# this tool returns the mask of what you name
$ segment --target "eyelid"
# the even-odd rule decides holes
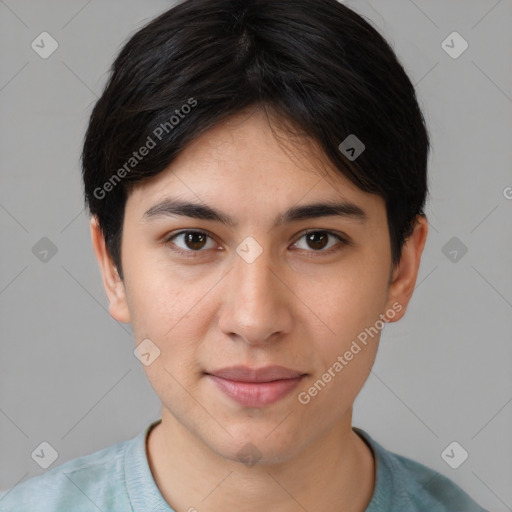
[[[298,242],[304,237],[312,233],[324,233],[337,239],[338,239],[338,243],[329,248],[325,250],[320,250],[316,251],[312,250],[305,250],[306,255],[305,257],[309,258],[313,258],[322,256],[326,256],[340,251],[344,247],[353,245],[351,239],[343,233],[339,233],[331,230],[318,228],[312,228],[314,229],[309,229],[301,233],[298,237],[294,245]]]
[[[197,233],[206,235],[209,238],[215,241],[215,236],[207,230],[201,229],[184,229],[179,231],[171,233],[163,238],[163,243],[167,245],[171,243],[173,244],[172,240],[178,236],[190,233]],[[199,251],[187,250],[176,247],[172,248],[172,250],[180,254],[191,255],[192,257],[206,251],[205,249],[197,250]]]
[[[325,233],[339,239],[339,240],[348,244],[352,243],[349,237],[343,233],[326,229],[316,228],[312,228],[300,233],[297,239],[297,241],[303,237],[309,234],[318,232]]]

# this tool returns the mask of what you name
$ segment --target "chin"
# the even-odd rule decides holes
[[[225,435],[222,439],[216,442],[210,438],[210,448],[214,450],[220,456],[228,460],[246,465],[247,467],[278,464],[286,462],[292,458],[300,449],[295,436],[286,431],[281,431],[278,435],[275,429],[277,423],[274,423],[263,429],[261,425],[241,425],[237,428],[232,428],[228,429],[232,437]]]

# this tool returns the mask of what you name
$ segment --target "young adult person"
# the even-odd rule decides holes
[[[484,510],[452,481],[419,463],[388,451],[363,430],[352,426],[352,407],[371,370],[384,324],[402,319],[413,292],[428,230],[424,209],[427,193],[428,132],[411,83],[387,41],[358,14],[334,0],[187,0],[161,15],[131,37],[115,61],[109,81],[91,116],[82,156],[85,197],[91,213],[91,236],[114,319],[131,323],[147,376],[162,404],[162,415],[137,437],[65,463],[23,483],[0,498],[1,511],[141,511],[210,512],[226,510],[290,512],[301,511],[401,512],[480,511]]]

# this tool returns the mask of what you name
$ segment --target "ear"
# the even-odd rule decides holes
[[[94,251],[96,255],[102,275],[103,284],[110,304],[109,309],[110,315],[119,322],[128,323],[131,321],[126,296],[125,286],[119,275],[118,271],[111,258],[106,247],[104,236],[97,220],[96,216],[93,216],[90,223],[91,235]]]
[[[395,322],[403,317],[414,290],[422,255],[428,232],[428,221],[424,216],[418,215],[413,233],[406,241],[402,249],[400,261],[393,270],[386,306],[386,311],[393,309],[396,313],[392,318],[388,317],[388,322]],[[396,303],[400,304],[403,307],[399,308]],[[395,304],[394,308],[391,306]]]

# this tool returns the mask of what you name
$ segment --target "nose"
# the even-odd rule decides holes
[[[285,281],[284,276],[272,268],[270,251],[264,251],[254,261],[250,262],[236,254],[234,258],[234,267],[227,275],[224,284],[222,305],[219,320],[219,328],[228,336],[242,340],[251,345],[260,345],[275,341],[279,336],[289,331],[292,323],[292,317],[290,309],[293,296]]]

